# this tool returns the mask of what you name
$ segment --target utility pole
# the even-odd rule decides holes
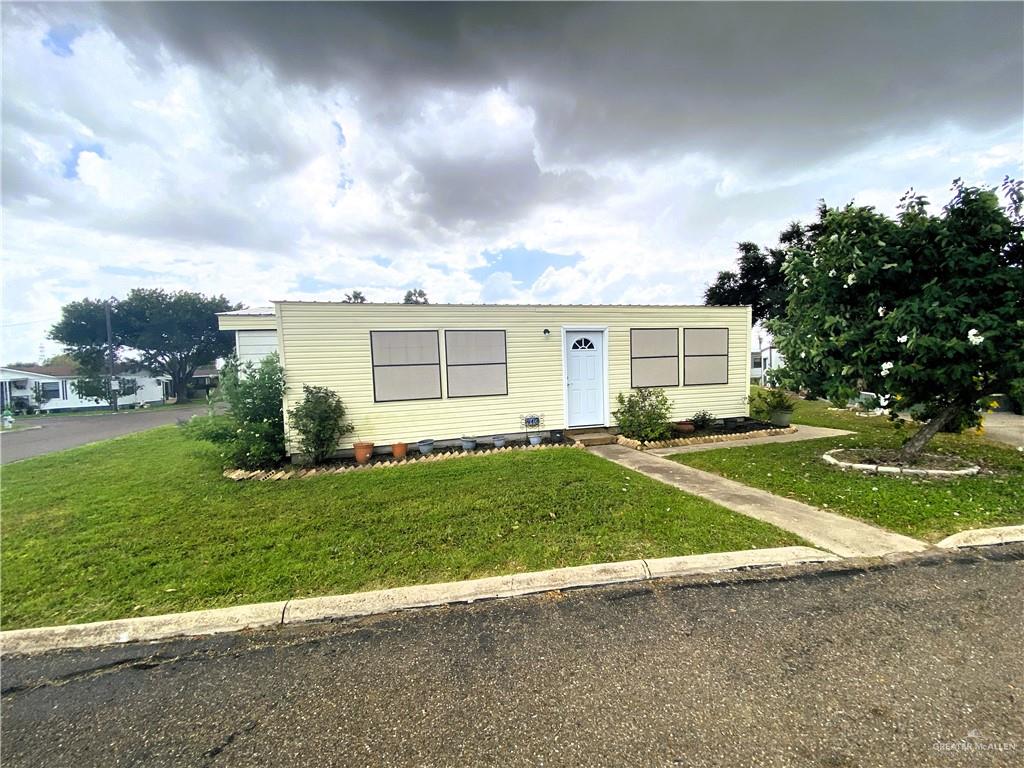
[[[105,301],[105,313],[107,344],[108,348],[107,352],[108,364],[109,385],[111,392],[111,402],[112,410],[118,412],[118,398],[119,382],[116,381],[114,374],[114,353],[112,329],[110,300]]]

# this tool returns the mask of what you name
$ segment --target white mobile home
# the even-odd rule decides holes
[[[671,401],[673,419],[684,419],[703,409],[720,418],[747,416],[750,360],[750,307],[664,306],[432,305],[363,304],[281,301],[275,303],[276,343],[287,378],[285,413],[302,400],[304,384],[329,387],[341,396],[355,430],[340,446],[347,449],[355,441],[372,442],[379,446],[430,438],[440,440],[521,432],[523,416],[542,415],[542,430],[613,426],[617,395],[641,387],[662,387]],[[221,329],[239,331],[266,330],[245,325],[244,315],[221,314]],[[295,447],[295,436],[288,433],[290,449]]]
[[[0,367],[0,404],[13,410],[37,409],[48,412],[105,408],[106,404],[79,397],[71,384],[80,377],[75,366],[59,365],[42,366]],[[140,388],[136,393],[119,398],[119,406],[132,406],[161,403],[164,399],[164,382],[168,377],[155,377],[146,371],[120,373],[125,377],[135,379]]]

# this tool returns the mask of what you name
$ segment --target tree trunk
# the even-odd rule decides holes
[[[920,428],[903,446],[899,454],[899,461],[904,462],[909,462],[918,456],[930,440],[954,417],[960,412],[960,405],[949,405],[942,409],[939,413]]]
[[[182,378],[179,373],[175,373],[172,377],[172,381],[177,403],[183,403],[188,402],[188,389],[187,391],[188,378]]]

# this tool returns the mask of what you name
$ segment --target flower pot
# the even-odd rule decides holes
[[[533,434],[529,435],[529,443],[535,446],[540,444],[542,440],[542,436],[538,434]]]
[[[353,447],[356,462],[360,464],[366,464],[370,459],[373,453],[374,443],[370,442],[356,442]]]
[[[770,419],[771,423],[777,426],[784,427],[790,426],[792,414],[792,411],[772,411],[770,414]]]
[[[391,445],[391,451],[393,458],[398,459],[406,458],[405,457],[407,453],[408,444],[404,442],[396,442]]]
[[[462,437],[461,440],[462,451],[472,451],[476,449],[476,439],[468,437]]]
[[[426,455],[431,453],[434,447],[434,439],[426,439],[418,441],[417,446],[418,450],[422,455]]]
[[[695,427],[693,423],[689,421],[681,421],[677,422],[674,422],[672,426],[675,432],[681,434],[689,434],[695,432]]]
[[[493,443],[494,447],[499,448],[503,447],[506,441],[506,437],[503,435],[498,435],[493,437]]]

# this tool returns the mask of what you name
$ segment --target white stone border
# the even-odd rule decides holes
[[[224,470],[223,476],[233,481],[254,480],[262,481],[269,480],[280,480],[342,474],[353,472],[402,466],[506,453],[516,451],[532,451],[548,449],[585,448],[581,442],[570,443],[511,446],[466,452],[461,451],[455,452],[433,453],[410,458],[385,460],[361,465],[346,465],[334,467],[319,467],[273,470]]]
[[[845,462],[838,459],[831,455],[848,449],[844,448],[837,448],[826,452],[822,457],[826,463],[845,469],[851,469],[876,474],[919,476],[952,477],[970,476],[978,474],[980,467],[976,465],[957,470],[908,468],[883,465]]]
[[[36,653],[55,649],[84,648],[121,643],[164,640],[176,637],[207,635],[313,621],[347,619],[411,609],[512,597],[552,591],[752,569],[760,569],[840,561],[837,555],[804,545],[654,559],[604,563],[446,583],[420,585],[340,595],[271,602],[191,612],[0,632],[0,643],[3,653]]]
[[[781,435],[794,433],[798,431],[797,427],[791,426],[739,433],[699,436],[658,441],[641,441],[628,438],[620,434],[616,438],[616,442],[620,445],[642,451],[659,448],[676,447],[699,444],[729,442],[760,437]]]

